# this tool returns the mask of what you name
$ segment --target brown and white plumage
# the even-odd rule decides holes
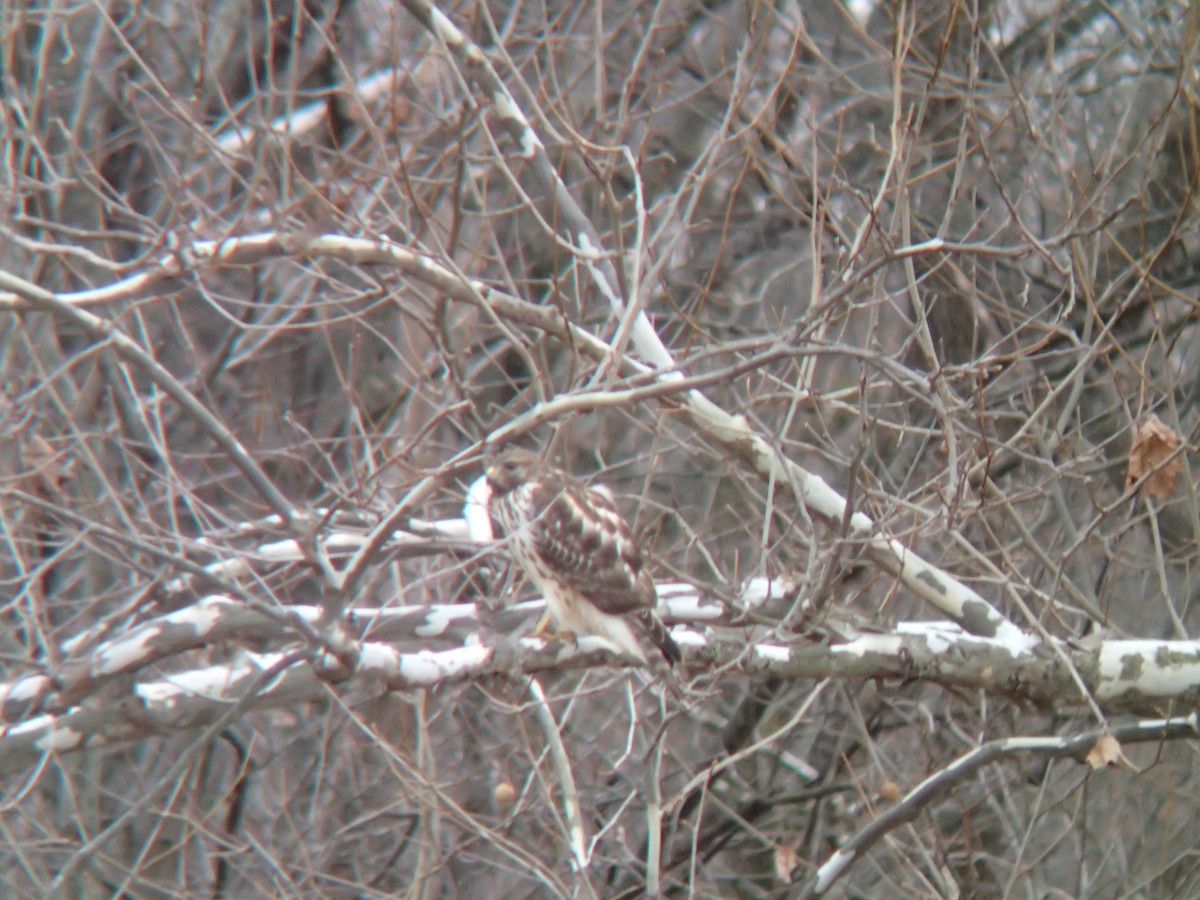
[[[488,464],[486,473],[491,492],[488,509],[495,534],[507,540],[514,558],[543,594],[558,627],[582,635],[600,635],[640,662],[649,663],[646,647],[655,646],[670,665],[680,659],[679,648],[655,613],[656,590],[643,556],[629,528],[606,490],[589,487],[559,470],[541,465],[535,453],[519,448],[507,448]]]

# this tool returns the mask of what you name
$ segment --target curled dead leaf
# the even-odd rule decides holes
[[[22,487],[44,499],[56,499],[61,497],[62,489],[67,479],[67,466],[62,454],[56,451],[44,437],[38,434],[32,434],[25,446],[24,454],[27,471],[22,474]]]
[[[778,844],[775,849],[774,857],[776,878],[783,883],[791,883],[792,875],[799,863],[795,844]]]
[[[1110,734],[1103,734],[1088,752],[1086,758],[1087,763],[1094,769],[1117,765],[1122,757],[1121,744]]]
[[[1173,491],[1182,465],[1182,454],[1175,453],[1183,443],[1183,438],[1167,426],[1155,414],[1151,413],[1146,416],[1138,427],[1129,452],[1125,486],[1127,490],[1144,477],[1143,488],[1148,496],[1158,498],[1168,497]]]
[[[493,791],[493,799],[498,806],[507,806],[512,804],[517,798],[517,791],[514,785],[508,780],[503,780],[496,784]]]

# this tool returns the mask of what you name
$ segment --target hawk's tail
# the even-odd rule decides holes
[[[644,610],[637,615],[638,621],[650,642],[660,651],[669,666],[673,666],[682,660],[681,650],[664,624],[652,610]]]
[[[656,678],[681,705],[686,705],[686,700],[680,680],[673,666],[683,658],[680,648],[662,622],[652,610],[643,610],[636,615],[640,632],[639,639],[644,659]]]

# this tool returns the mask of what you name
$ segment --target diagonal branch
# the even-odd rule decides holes
[[[849,511],[846,500],[818,476],[785,457],[741,415],[730,415],[697,390],[688,390],[668,403],[678,407],[692,424],[766,480],[788,486],[796,498],[814,514],[836,525],[846,520],[854,536],[864,541],[874,561],[899,578],[908,588],[974,634],[1020,641],[1024,633],[977,592],[923,559],[899,541],[886,535],[867,514]],[[601,238],[556,171],[539,137],[487,58],[486,54],[429,0],[402,0],[403,4],[454,55],[468,77],[485,92],[497,117],[514,139],[534,180],[552,199],[556,212],[577,245],[576,253],[619,315],[624,313],[627,304],[619,295],[619,282]],[[668,381],[681,379],[673,357],[659,337],[645,313],[638,310],[632,323],[631,342],[634,352],[661,372],[660,378]]]
[[[1200,735],[1200,715],[1193,713],[1187,716],[1139,722],[1107,729],[1091,731],[1071,737],[1016,737],[997,740],[983,744],[927,778],[837,850],[816,872],[810,884],[801,896],[808,897],[822,896],[863,857],[872,846],[896,828],[913,821],[932,802],[947,795],[953,788],[987,765],[1007,759],[1029,754],[1048,759],[1072,759],[1083,764],[1088,754],[1102,738],[1109,735],[1121,743],[1159,742],[1169,740],[1194,739]]]

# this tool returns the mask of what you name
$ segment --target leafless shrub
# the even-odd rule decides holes
[[[1188,457],[1197,429],[1197,11],[1177,3],[686,3],[168,2],[120,4],[0,4],[0,304],[0,532],[4,893],[16,896],[635,896],[647,891],[717,897],[836,892],[851,896],[1187,896],[1195,893],[1194,740],[1197,499]],[[542,608],[462,512],[486,443],[517,439],[613,489],[653,556],[661,603],[685,647],[686,701],[678,704],[596,643],[521,638]]]

